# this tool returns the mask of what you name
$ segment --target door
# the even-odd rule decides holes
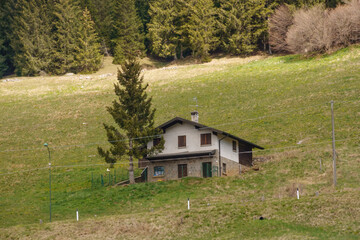
[[[178,167],[178,178],[180,178],[187,177],[188,175],[187,168],[187,164],[179,164]]]
[[[202,163],[203,176],[204,178],[211,177],[212,177],[212,169],[211,162],[206,162]]]

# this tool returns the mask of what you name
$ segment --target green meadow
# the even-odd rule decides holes
[[[241,176],[205,179],[188,178],[177,181],[138,184],[124,187],[108,186],[109,179],[108,166],[97,154],[96,146],[107,146],[103,122],[113,123],[105,108],[114,100],[113,84],[116,80],[117,66],[111,64],[111,58],[105,58],[102,69],[95,74],[36,77],[12,77],[9,81],[0,83],[0,239],[103,239],[110,235],[117,239],[265,239],[360,239],[360,47],[354,46],[329,55],[306,58],[298,55],[282,56],[257,56],[246,58],[217,58],[207,64],[168,64],[145,59],[143,75],[156,110],[156,123],[160,124],[176,116],[189,119],[197,99],[201,123],[223,130],[264,147],[262,151],[254,150],[256,168],[248,168]],[[330,100],[334,100],[337,160],[337,186],[333,187]],[[125,159],[110,169],[111,181],[127,179],[127,163]],[[47,149],[42,145],[46,142],[50,145],[52,168],[52,223],[49,223],[49,174]],[[191,198],[191,211],[187,210],[187,198]],[[80,214],[80,222],[75,221],[76,208]],[[296,200],[296,188],[300,189],[300,199]],[[100,186],[102,174],[105,186]],[[260,222],[260,215],[266,219]]]

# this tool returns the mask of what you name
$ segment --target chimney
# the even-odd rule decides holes
[[[191,112],[191,121],[196,122],[198,123],[199,121],[199,115],[198,111],[195,111]]]

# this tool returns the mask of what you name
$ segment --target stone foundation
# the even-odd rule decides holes
[[[240,174],[240,164],[238,163],[223,157],[221,159],[221,168],[219,166],[218,152],[214,156],[189,159],[174,160],[170,161],[150,161],[147,163],[148,171],[148,182],[164,181],[169,180],[174,180],[179,179],[178,174],[178,165],[183,164],[187,164],[187,177],[204,177],[203,170],[203,163],[207,162],[211,163],[212,176],[219,176],[220,169],[222,172],[221,176],[235,176]],[[164,167],[164,175],[160,176],[154,176],[154,167]],[[224,162],[226,165],[226,172],[224,172],[222,167]]]

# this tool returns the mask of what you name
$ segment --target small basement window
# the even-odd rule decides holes
[[[201,146],[206,145],[211,145],[211,133],[207,133],[205,134],[201,134]]]
[[[154,174],[155,178],[157,176],[164,176],[164,167],[162,166],[158,166],[154,167]]]
[[[178,136],[178,148],[182,148],[186,147],[186,135],[182,136]]]
[[[235,145],[237,145],[236,142],[237,141],[232,141],[232,148],[235,153],[237,150],[237,146]]]

